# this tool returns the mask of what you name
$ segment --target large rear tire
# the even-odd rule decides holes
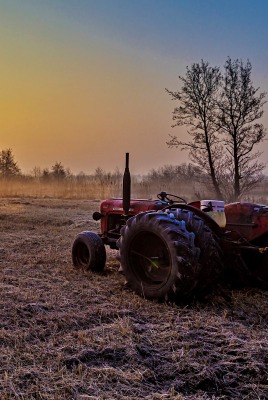
[[[193,232],[188,232],[185,222],[176,220],[173,216],[161,211],[148,211],[150,212],[141,213],[129,219],[126,224],[121,230],[121,237],[117,242],[120,252],[121,262],[129,287],[141,296],[150,299],[154,299],[170,301],[191,296],[196,288],[199,269],[198,259],[200,251],[194,244],[195,236]]]
[[[224,270],[224,259],[222,250],[219,244],[219,238],[206,223],[202,218],[191,211],[183,209],[178,208],[167,210],[167,211],[171,216],[173,214],[175,218],[181,221],[185,221],[187,230],[195,234],[195,245],[200,248],[200,257],[199,255],[200,270],[198,276],[198,291],[201,293],[208,290],[210,288],[218,281]]]
[[[97,272],[102,272],[105,266],[106,258],[106,254],[105,247],[100,237],[96,233],[88,231],[83,232],[78,234],[73,243],[72,248],[72,257],[73,265],[76,267]]]

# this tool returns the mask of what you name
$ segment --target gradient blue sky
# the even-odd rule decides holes
[[[174,103],[165,92],[165,87],[176,91],[179,87],[178,75],[184,75],[186,67],[203,59],[213,65],[222,66],[228,57],[251,61],[253,68],[252,81],[264,91],[268,89],[268,0],[226,0],[42,0],[0,0],[0,46],[1,50],[0,99],[0,149],[11,147],[18,162],[24,172],[30,172],[35,166],[50,167],[58,160],[76,174],[80,171],[91,172],[98,166],[111,171],[116,167],[123,168],[124,152],[130,152],[131,169],[135,173],[141,173],[165,164],[177,164],[188,160],[187,153],[166,147],[169,132],[186,139],[186,128],[171,128]],[[262,161],[267,161],[268,144],[264,142],[261,147],[263,151]],[[264,125],[268,127],[268,109],[265,105]]]

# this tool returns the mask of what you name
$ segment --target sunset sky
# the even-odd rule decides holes
[[[165,164],[178,164],[188,161],[187,153],[176,149],[168,149],[166,143],[169,134],[176,134],[183,139],[187,137],[185,128],[171,128],[174,104],[164,89],[179,90],[179,75],[185,75],[186,66],[203,59],[213,65],[223,66],[228,56],[234,59],[250,60],[253,68],[252,78],[255,86],[260,86],[261,91],[268,91],[268,1],[263,0],[5,0],[0,0],[0,149],[12,148],[16,161],[26,174],[36,167],[49,168],[56,162],[60,162],[74,173],[91,173],[99,166],[106,170],[123,169],[125,152],[130,152],[130,165],[133,173],[142,173]],[[268,141],[261,144],[262,161],[268,161]],[[268,105],[266,105],[263,123],[268,129]]]

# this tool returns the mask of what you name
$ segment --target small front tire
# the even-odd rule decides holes
[[[106,254],[105,247],[100,237],[96,233],[88,231],[85,231],[78,234],[73,243],[72,248],[72,257],[73,265],[78,268],[82,268],[86,270],[89,270],[97,272],[101,272],[104,270],[106,259]]]

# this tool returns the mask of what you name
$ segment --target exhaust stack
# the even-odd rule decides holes
[[[123,179],[123,206],[124,214],[127,216],[130,208],[131,188],[131,178],[129,168],[129,153],[126,153],[125,169]]]

